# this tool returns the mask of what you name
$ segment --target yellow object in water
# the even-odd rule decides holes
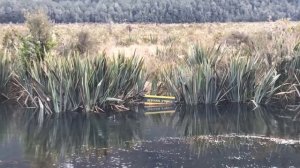
[[[149,95],[145,95],[144,98],[144,105],[149,106],[158,106],[166,104],[174,104],[175,102],[175,97],[171,96],[161,96]]]
[[[163,104],[165,105],[155,106],[145,106],[145,113],[143,114],[148,115],[163,114],[168,114],[175,113],[175,106],[173,105]]]
[[[145,112],[145,115],[149,115],[162,114],[175,113],[175,110],[171,110],[169,111],[164,111],[150,112]]]

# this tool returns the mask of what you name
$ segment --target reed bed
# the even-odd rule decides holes
[[[283,59],[266,68],[263,57],[253,51],[249,53],[242,50],[239,50],[228,56],[224,53],[219,51],[219,47],[215,47],[214,49],[201,49],[198,47],[194,47],[193,52],[185,62],[175,66],[165,68],[162,73],[163,79],[169,89],[177,98],[180,103],[191,105],[204,104],[237,103],[252,103],[256,106],[265,105],[270,103],[274,103],[283,98],[287,100],[287,102],[292,98],[292,94],[298,90],[290,88],[297,88],[298,86],[297,80],[299,76],[299,68],[298,63],[299,59],[298,52],[295,52],[291,59]]]
[[[69,58],[58,59],[54,57],[47,58],[44,62],[33,62],[30,68],[26,70],[28,72],[24,76],[24,81],[20,83],[26,94],[26,100],[25,105],[31,104],[39,107],[47,113],[56,113],[70,111],[95,112],[101,112],[111,107],[111,103],[116,105],[121,102],[126,101],[133,97],[137,96],[142,91],[140,86],[137,85],[143,81],[143,60],[135,57],[126,58],[122,54],[112,60],[107,59],[106,55],[101,55],[96,57],[91,57],[81,58],[78,56],[73,56]]]
[[[299,103],[300,77],[300,58],[299,45],[296,37],[290,38],[292,42],[286,42],[281,39],[287,35],[281,31],[279,40],[270,36],[263,40],[257,41],[243,33],[233,33],[225,39],[211,47],[198,47],[201,45],[195,45],[190,52],[186,49],[179,53],[189,53],[179,58],[176,50],[170,50],[162,51],[170,54],[157,54],[153,59],[141,57],[135,54],[129,57],[122,54],[108,56],[104,53],[90,52],[89,46],[92,42],[91,36],[86,32],[79,32],[76,43],[66,47],[60,52],[57,46],[61,41],[54,36],[53,29],[53,24],[41,13],[26,15],[26,25],[29,30],[27,34],[8,33],[2,45],[6,54],[0,55],[0,94],[7,94],[7,98],[15,100],[26,107],[35,107],[47,114],[58,113],[70,111],[91,112],[101,112],[111,110],[123,111],[128,109],[124,105],[138,100],[144,92],[153,93],[157,92],[175,96],[179,104],[196,105],[202,104],[217,105],[223,103],[251,103],[258,106],[280,102],[287,104],[295,104]],[[167,38],[165,48],[176,48],[176,38]],[[146,83],[152,83],[151,89],[147,89]],[[265,50],[261,46],[266,46]]]
[[[17,59],[13,65],[9,60],[14,56],[1,55],[1,88],[5,87],[9,80],[17,88],[19,93],[16,99],[17,101],[27,107],[37,107],[47,114],[71,111],[90,112],[103,112],[109,109],[122,111],[127,109],[124,104],[137,100],[144,91],[146,81],[153,83],[148,76],[144,66],[144,61],[142,57],[134,56],[130,57],[120,54],[114,57],[109,57],[104,54],[100,54],[96,56],[84,55],[76,52],[63,57],[57,56],[47,52],[43,53],[43,59],[22,59],[22,51],[19,51],[21,59]],[[221,51],[221,47],[217,47],[210,49],[204,49],[196,45],[189,56],[178,62],[174,65],[162,67],[163,71],[159,74],[152,74],[154,80],[159,79],[161,84],[167,86],[164,92],[176,96],[178,103],[190,105],[208,104],[213,105],[224,103],[252,103],[256,106],[264,105],[277,102],[283,98],[288,102],[291,100],[297,100],[299,87],[300,68],[299,64],[300,56],[298,51],[294,52],[291,58],[284,58],[275,63],[271,66],[264,64],[264,58],[254,52],[238,50],[230,55]],[[15,74],[11,80],[10,77],[11,73]]]
[[[137,100],[144,93],[145,83],[151,81],[144,67],[144,61],[142,57],[134,56],[130,57],[120,54],[114,57],[110,57],[103,54],[96,56],[83,55],[78,53],[70,54],[68,56],[60,57],[45,52],[44,59],[19,59],[13,65],[9,60],[14,56],[1,56],[1,88],[5,87],[9,80],[14,81],[9,83],[18,88],[17,101],[27,107],[35,107],[47,114],[57,113],[70,111],[91,112],[103,112],[109,110],[116,110],[118,111],[127,110],[124,104]],[[287,102],[298,99],[300,70],[299,62],[300,58],[299,52],[295,51],[290,59],[284,59],[274,63],[271,67],[265,68],[264,59],[258,55],[240,50],[230,55],[221,51],[220,47],[209,49],[205,49],[197,46],[193,48],[190,56],[172,66],[164,66],[161,74],[152,74],[154,80],[159,79],[164,86],[167,86],[164,92],[176,96],[178,103],[190,105],[197,105],[202,104],[215,105],[223,103],[252,103],[256,106],[264,105],[278,102],[284,98]],[[12,73],[16,74],[10,79]]]
[[[8,91],[6,91],[8,80],[9,82],[10,77],[12,72],[10,71],[12,70],[11,67],[11,63],[9,57],[7,57],[7,55],[3,53],[0,53],[0,100],[2,96],[3,97],[7,97],[4,94]]]

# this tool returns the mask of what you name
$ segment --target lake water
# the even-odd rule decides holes
[[[192,107],[168,107],[155,108],[134,107],[131,112],[118,113],[109,115],[97,114],[85,115],[77,113],[68,113],[46,117],[34,111],[16,110],[3,104],[0,108],[0,168],[59,168],[116,167],[149,168],[160,167],[164,168],[189,167],[294,167],[300,167],[300,121],[294,118],[295,113],[273,108],[258,108],[254,110],[250,107],[239,105],[234,105],[218,107],[205,106],[196,108]]]

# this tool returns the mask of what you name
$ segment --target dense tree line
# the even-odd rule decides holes
[[[49,16],[56,22],[136,22],[176,23],[189,22],[215,22],[238,21],[265,21],[270,19],[274,20],[282,18],[290,18],[294,20],[300,20],[300,0],[213,0],[0,0],[0,23],[5,23],[12,22],[16,23],[24,21],[24,12],[38,9],[42,9],[48,12]]]

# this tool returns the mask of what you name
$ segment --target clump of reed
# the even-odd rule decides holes
[[[284,87],[280,88],[280,93],[277,93],[283,96],[283,97],[282,101],[286,102],[290,105],[294,105],[299,106],[300,94],[299,90],[300,88],[300,81],[299,83],[300,75],[300,56],[299,51],[297,51],[292,58],[282,60],[278,66],[277,68],[280,73],[284,74],[280,76],[279,81],[282,83],[284,83]]]
[[[25,105],[33,105],[38,107],[47,113],[57,113],[69,111],[92,112],[101,112],[110,108],[112,104],[116,107],[122,108],[121,106],[117,106],[117,104],[136,96],[143,90],[140,83],[143,79],[143,60],[135,57],[127,58],[123,55],[120,55],[112,60],[108,60],[104,54],[96,57],[92,57],[80,58],[80,56],[76,56],[61,59],[53,57],[49,57],[43,62],[36,61],[32,63],[30,68],[27,70],[28,74],[24,76],[25,80],[20,83],[27,98],[25,100]]]
[[[95,49],[94,47],[97,42],[92,36],[91,33],[85,30],[82,30],[72,37],[72,40],[66,41],[68,42],[59,41],[57,46],[56,49],[58,55],[66,56],[70,54],[71,53],[77,52],[82,55],[86,55],[88,53],[97,53],[95,52],[91,52]]]
[[[12,28],[11,30],[7,31],[4,35],[2,42],[2,46],[6,53],[10,55],[15,56],[17,55],[17,53],[19,46],[19,40],[20,36],[19,32],[15,29]]]
[[[164,79],[169,89],[177,98],[179,102],[191,105],[202,104],[218,104],[222,102],[226,102],[245,103],[252,102],[257,106],[270,103],[276,93],[282,84],[277,82],[279,78],[280,74],[278,74],[275,68],[271,68],[268,72],[262,72],[258,75],[262,61],[261,58],[252,54],[247,55],[246,52],[241,52],[235,53],[226,58],[220,50],[220,48],[204,49],[200,47],[194,47],[193,51],[185,63],[175,68],[165,68],[163,73]]]
[[[0,53],[0,100],[1,102],[1,97],[7,97],[3,94],[5,94],[7,85],[8,82],[12,72],[10,71],[12,70],[11,67],[11,62],[9,58],[6,54],[2,53]]]
[[[224,79],[219,75],[222,75],[215,70],[214,65],[217,60],[217,55],[213,54],[209,57],[206,55],[209,51],[205,51],[198,47],[195,47],[193,51],[192,56],[188,59],[186,63],[179,67],[170,67],[169,69],[165,69],[162,75],[170,90],[177,96],[178,100],[187,104],[194,105],[199,103],[208,104],[217,104],[223,97],[221,90],[222,90],[224,83]]]
[[[221,91],[222,79],[218,78],[216,72],[207,64],[203,64],[205,65],[201,65],[191,68],[181,68],[183,67],[177,69],[173,68],[164,71],[164,78],[170,90],[177,96],[178,100],[187,104],[194,105],[199,103],[210,104],[217,104],[222,98]]]
[[[283,84],[276,85],[278,84],[277,82],[280,76],[281,75],[276,73],[278,72],[273,68],[272,67],[269,71],[261,76],[260,80],[261,81],[256,84],[254,90],[255,88],[254,96],[252,102],[257,106],[259,106],[259,104],[266,104],[270,103],[273,97],[277,92],[278,94],[278,90]]]

